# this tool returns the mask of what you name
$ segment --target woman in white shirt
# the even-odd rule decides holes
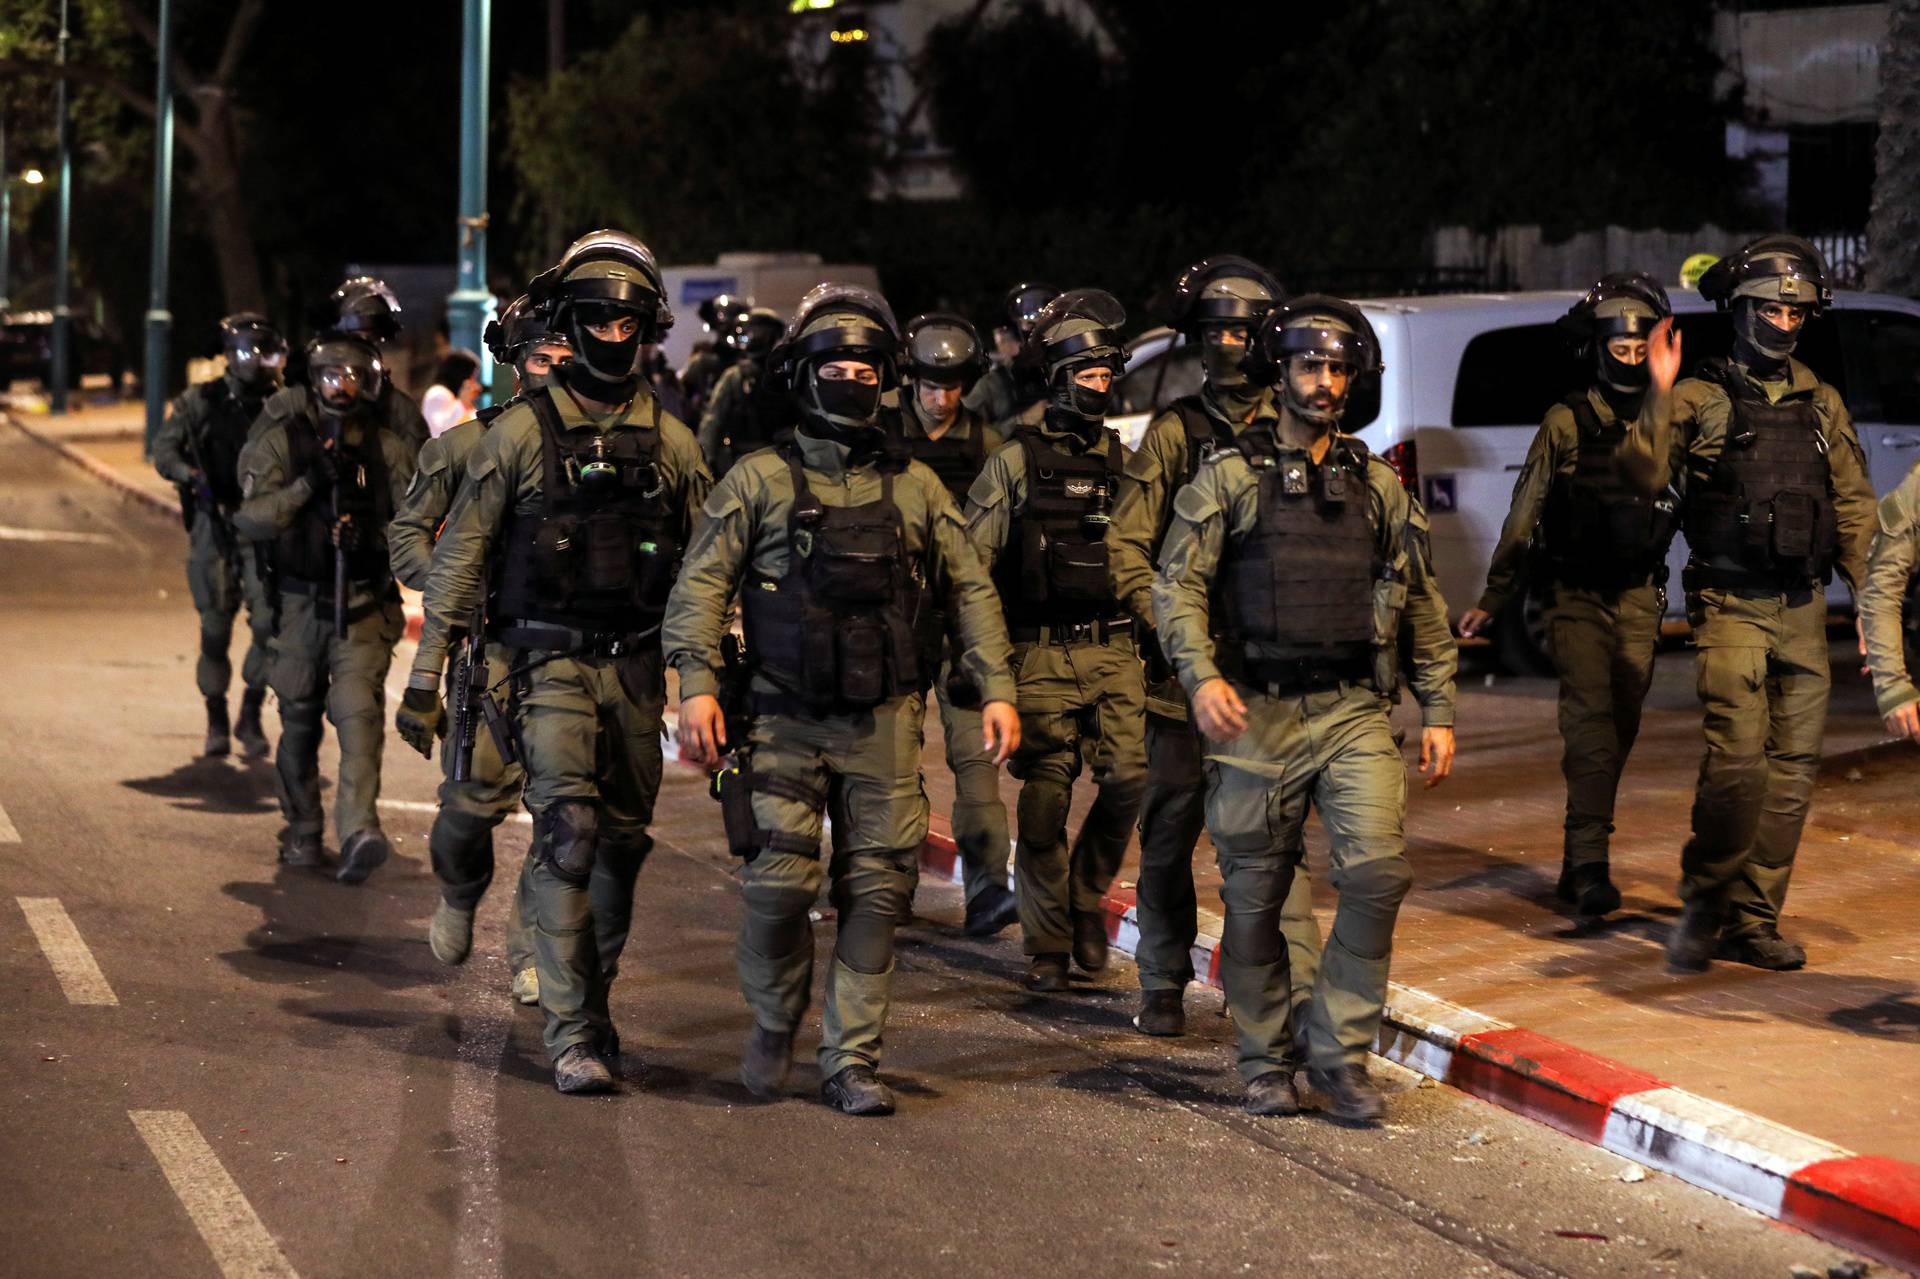
[[[478,379],[479,362],[476,355],[456,348],[441,358],[432,384],[421,401],[421,412],[428,425],[431,436],[437,437],[453,427],[473,417],[482,386]]]

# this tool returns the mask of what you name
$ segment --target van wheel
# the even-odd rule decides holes
[[[1496,622],[1496,645],[1501,664],[1511,674],[1523,676],[1551,676],[1557,673],[1548,649],[1544,599],[1538,592],[1528,591],[1503,610]]]

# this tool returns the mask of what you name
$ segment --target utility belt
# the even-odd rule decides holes
[[[1132,640],[1134,635],[1134,618],[1123,615],[1116,618],[1037,626],[1009,626],[1009,638],[1014,643],[1036,643],[1066,646],[1085,644],[1105,644],[1121,638]]]
[[[1241,654],[1236,661],[1225,654],[1224,649],[1216,654],[1216,661],[1232,681],[1243,684],[1274,698],[1289,698],[1333,689],[1342,684],[1372,684],[1374,675],[1371,656],[1279,658],[1256,658]]]
[[[870,715],[888,703],[882,702],[877,706],[864,709],[822,712],[817,703],[810,703],[804,698],[785,692],[764,692],[755,690],[748,695],[751,716],[775,715],[816,720],[824,718],[846,718]],[[909,695],[909,690],[902,690],[888,701],[900,700]]]
[[[350,580],[347,584],[349,597],[363,593],[374,597],[347,609],[346,619],[350,623],[373,614],[386,606],[400,601],[399,588],[391,577]],[[317,581],[280,574],[274,583],[281,593],[312,598],[315,603],[316,612],[332,608],[335,600],[335,584],[331,580]]]
[[[1664,559],[1653,565],[1629,562],[1616,564],[1598,565],[1586,560],[1560,559],[1545,555],[1540,565],[1544,578],[1553,585],[1603,593],[1621,593],[1649,585],[1665,588],[1669,578],[1669,570]]]
[[[617,658],[657,648],[659,644],[659,628],[638,632],[610,631],[586,631],[553,624],[504,618],[489,629],[490,638],[506,648],[602,658]]]
[[[1831,577],[1830,572],[1820,579],[1805,573],[1767,572],[1732,566],[1695,562],[1687,564],[1682,575],[1683,590],[1691,597],[1705,590],[1718,590],[1749,598],[1767,598],[1785,596],[1790,604],[1800,604],[1810,599],[1814,586]]]

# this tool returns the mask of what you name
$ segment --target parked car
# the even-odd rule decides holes
[[[1591,369],[1574,359],[1554,324],[1579,294],[1555,291],[1360,300],[1380,337],[1385,371],[1377,386],[1359,385],[1346,422],[1422,498],[1432,518],[1434,559],[1443,592],[1455,617],[1476,605],[1519,470],[1546,408],[1591,378]],[[1806,326],[1795,356],[1840,390],[1853,416],[1876,492],[1888,492],[1920,458],[1920,302],[1890,295],[1841,292],[1831,312]],[[1131,444],[1143,433],[1152,406],[1199,387],[1198,350],[1176,341],[1170,330],[1157,329],[1134,339],[1115,424]],[[1691,289],[1672,292],[1689,373],[1701,359],[1730,350],[1730,320]],[[1544,661],[1537,598],[1515,606],[1502,621],[1495,639],[1509,664],[1537,667]],[[1669,617],[1685,617],[1678,576],[1687,556],[1683,540],[1677,538],[1670,560]],[[1836,579],[1828,598],[1837,609],[1852,606],[1846,586]]]
[[[0,392],[15,381],[33,381],[45,388],[52,380],[52,318],[50,312],[17,312],[0,319]],[[83,378],[104,376],[118,385],[125,368],[125,358],[119,344],[110,339],[87,318],[76,316],[71,319],[70,389],[79,389]]]

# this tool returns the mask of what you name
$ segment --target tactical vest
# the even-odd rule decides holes
[[[877,501],[851,506],[826,506],[811,492],[796,444],[780,445],[795,491],[788,524],[788,568],[777,578],[749,574],[740,590],[747,651],[755,667],[815,714],[846,714],[866,710],[925,686],[915,631],[926,575],[909,562],[904,522],[893,497],[897,466],[880,467],[881,493]]]
[[[542,431],[542,507],[538,513],[513,513],[501,535],[502,550],[492,612],[498,618],[542,623],[595,633],[635,633],[658,625],[681,558],[680,514],[675,511],[658,464],[660,408],[656,399],[650,425],[622,424],[604,432],[589,427],[567,428],[548,388],[526,397]]]
[[[238,472],[238,457],[246,441],[250,427],[264,405],[265,397],[238,396],[225,376],[206,384],[203,392],[207,408],[204,431],[192,440],[197,462],[217,503],[229,509],[237,507],[242,500]]]
[[[273,565],[279,577],[319,585],[321,596],[332,598],[335,564],[332,525],[338,515],[348,515],[363,531],[358,548],[347,553],[347,576],[351,582],[361,584],[390,582],[392,578],[384,532],[394,513],[378,425],[371,421],[362,421],[363,442],[353,448],[342,446],[335,459],[337,481],[330,492],[307,503],[274,542]],[[297,477],[321,460],[322,443],[313,418],[300,413],[283,421],[289,451],[288,474]]]
[[[718,455],[712,462],[717,480],[739,460],[752,453],[774,445],[790,432],[792,424],[787,413],[787,398],[775,391],[767,384],[765,371],[756,372],[750,383],[745,364],[736,366],[741,368],[741,392],[732,402],[731,410],[718,424],[720,439]]]
[[[1355,679],[1369,677],[1375,640],[1374,583],[1386,573],[1378,557],[1366,478],[1367,450],[1359,440],[1340,436],[1319,465],[1298,451],[1280,452],[1268,431],[1248,431],[1234,443],[1254,471],[1259,486],[1256,526],[1226,546],[1216,584],[1216,631],[1225,643],[1215,646],[1223,669],[1261,682],[1273,678],[1260,666],[1310,662],[1346,671]],[[1258,660],[1247,654],[1250,643],[1262,646]]]
[[[1700,580],[1719,589],[1792,589],[1828,579],[1837,547],[1837,519],[1831,499],[1827,445],[1810,395],[1773,405],[1732,363],[1720,359],[1704,365],[1700,376],[1718,382],[1728,394],[1731,410],[1725,442],[1713,472],[1687,494],[1684,528],[1691,555],[1706,572]]]
[[[1170,512],[1172,492],[1197,477],[1201,460],[1210,449],[1232,446],[1235,437],[1233,431],[1206,409],[1202,397],[1198,394],[1179,397],[1166,406],[1177,414],[1187,439],[1187,461],[1185,473],[1178,481],[1171,484],[1167,506]]]
[[[1113,594],[1105,539],[1118,481],[1123,472],[1122,447],[1116,433],[1106,431],[1104,448],[1077,454],[1058,449],[1036,427],[1024,426],[1013,433],[1026,455],[1027,499],[1013,515],[1007,542],[995,565],[994,576],[1009,627],[1041,627],[1117,618],[1124,610]]]
[[[930,439],[923,435],[908,438],[908,443],[913,457],[932,469],[958,505],[963,504],[970,487],[984,467],[986,459],[985,436],[980,423],[966,410],[962,409],[953,426],[938,439]],[[963,437],[956,434],[964,421],[973,428]],[[903,415],[913,410],[901,409]]]
[[[1584,391],[1562,401],[1573,414],[1578,431],[1574,473],[1555,475],[1547,497],[1539,531],[1553,580],[1586,589],[1616,591],[1642,585],[1663,573],[1666,550],[1674,532],[1676,504],[1670,491],[1649,498],[1625,485],[1618,473],[1615,453],[1627,430],[1625,423],[1603,424]]]

